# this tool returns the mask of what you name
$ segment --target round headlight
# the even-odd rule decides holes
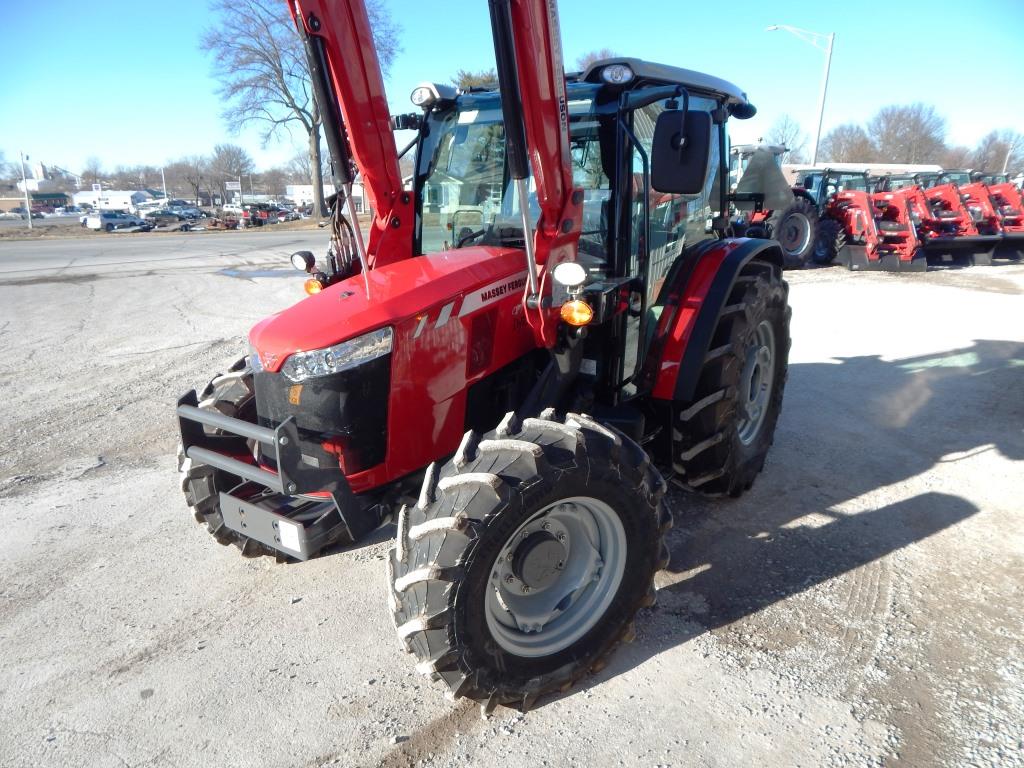
[[[425,86],[419,86],[411,93],[411,100],[414,105],[418,107],[423,107],[428,106],[434,101],[434,95],[431,89]]]
[[[622,64],[613,64],[602,69],[601,74],[602,80],[608,84],[617,85],[623,85],[628,83],[633,79],[634,75],[633,71],[628,65]]]
[[[294,252],[290,257],[290,262],[295,269],[306,272],[312,272],[315,267],[315,258],[311,252],[307,251]]]
[[[586,271],[581,265],[575,262],[564,262],[555,266],[552,277],[555,281],[569,289],[573,289],[582,285],[586,278]]]

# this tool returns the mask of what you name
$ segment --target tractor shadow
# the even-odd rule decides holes
[[[905,481],[943,462],[961,461],[984,451],[995,451],[1012,460],[1024,460],[1024,406],[1019,395],[1024,383],[1024,343],[979,340],[970,347],[917,358],[887,362],[875,356],[849,358],[837,363],[792,364],[784,407],[766,468],[751,491],[739,500],[709,500],[675,489],[666,496],[676,522],[668,537],[672,558],[669,568],[657,576],[658,605],[637,619],[638,641],[621,649],[591,685],[622,673],[671,648],[718,629],[952,527],[981,511],[958,495],[929,491],[876,508],[853,513],[835,508],[872,491]]]

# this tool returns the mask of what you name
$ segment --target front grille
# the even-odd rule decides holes
[[[294,416],[299,432],[303,461],[315,467],[326,468],[340,465],[347,476],[382,463],[386,455],[387,435],[388,395],[390,391],[390,355],[386,355],[347,371],[294,383],[281,374],[262,371],[253,374],[259,424],[269,427],[275,427],[290,416]]]

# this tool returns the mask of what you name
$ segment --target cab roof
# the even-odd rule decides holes
[[[600,71],[606,67],[615,64],[623,64],[629,66],[638,80],[649,81],[667,84],[678,84],[686,86],[690,90],[725,98],[727,104],[749,104],[748,95],[737,86],[725,80],[697,71],[626,57],[617,57],[594,61],[579,78],[583,81],[601,83]]]

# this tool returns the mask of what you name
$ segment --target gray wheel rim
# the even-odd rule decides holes
[[[787,255],[795,256],[804,252],[810,242],[811,228],[809,220],[805,214],[794,212],[787,216],[781,224],[779,241]]]
[[[549,505],[535,514],[506,541],[492,566],[484,606],[487,626],[494,640],[504,651],[522,657],[541,657],[554,654],[572,645],[593,628],[604,615],[616,595],[624,574],[627,550],[626,534],[619,516],[608,504],[592,497],[569,497]],[[516,548],[528,537],[542,531],[555,536],[565,549],[565,557],[552,583],[540,589],[531,589],[517,578],[512,569]]]
[[[769,407],[772,396],[774,381],[775,337],[771,323],[764,319],[756,328],[746,349],[744,357],[744,366],[741,375],[738,407],[742,416],[737,430],[740,442],[747,446],[753,443],[759,434]]]

